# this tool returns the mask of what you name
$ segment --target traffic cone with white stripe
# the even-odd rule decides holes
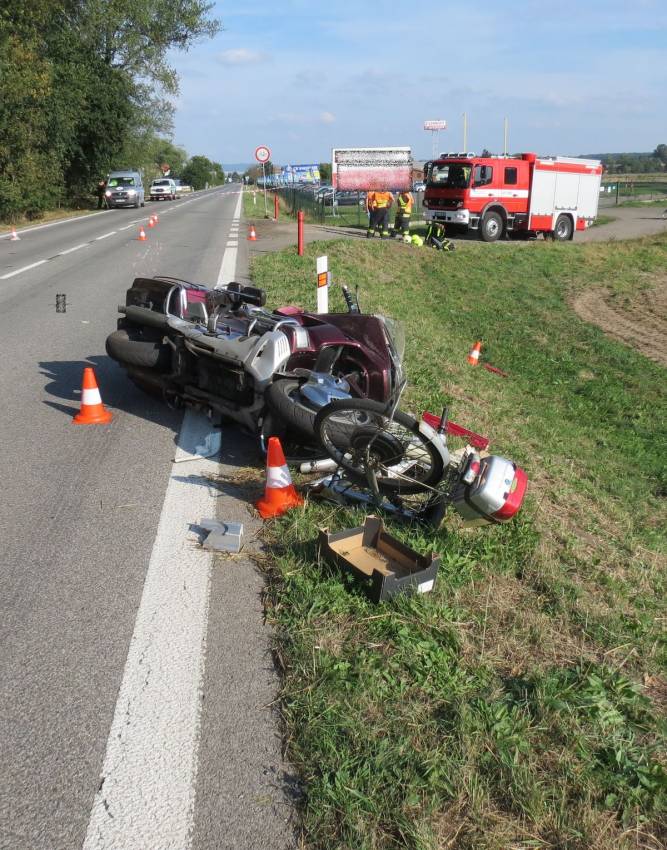
[[[153,228],[155,225],[155,221],[152,215],[149,218],[148,222],[148,226],[149,228]]]
[[[138,239],[140,241],[147,241],[147,237],[144,229],[143,226],[140,226],[139,234]]]
[[[20,238],[17,233],[15,227],[11,227],[11,232],[10,241],[20,241]]]
[[[73,424],[108,424],[112,419],[112,413],[106,410],[102,402],[94,371],[92,367],[85,367],[83,377],[81,406],[80,411],[72,420]]]
[[[475,366],[479,364],[481,350],[482,344],[480,341],[476,341],[469,353],[467,359],[467,361],[470,365]]]
[[[255,229],[253,223],[252,225],[251,223],[248,237],[248,241],[257,241],[257,237]]]
[[[154,213],[152,217],[153,217],[154,223],[157,224],[159,223],[159,218],[157,213]]]
[[[285,459],[279,438],[273,436],[269,438],[267,458],[267,477],[264,497],[257,502],[255,506],[263,519],[279,516],[292,508],[303,505],[303,500],[297,493],[292,481]]]

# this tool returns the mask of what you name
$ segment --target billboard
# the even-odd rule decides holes
[[[412,156],[410,147],[390,147],[386,148],[341,148],[332,150],[332,183],[337,190],[356,190],[360,191],[379,190],[410,190],[412,185]]]
[[[438,131],[447,129],[447,124],[446,120],[425,120],[424,123],[424,130],[431,131]]]
[[[284,166],[281,170],[281,182],[286,184],[299,183],[314,183],[320,181],[319,164],[306,164],[290,165]]]

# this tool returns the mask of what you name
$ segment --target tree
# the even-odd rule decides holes
[[[320,181],[324,183],[325,182],[331,182],[332,170],[331,163],[320,163],[319,165]]]
[[[168,157],[175,171],[184,165],[188,154],[163,137],[170,131],[172,107],[166,98],[178,90],[176,75],[167,62],[168,50],[189,48],[197,39],[217,33],[220,24],[207,15],[213,5],[202,0],[24,0],[0,6],[0,218],[38,212],[63,201],[88,195],[99,178],[114,166],[134,166],[150,173]]]
[[[210,160],[207,157],[199,155],[200,156],[193,156],[182,172],[182,179],[196,190],[200,190],[206,187],[206,185],[218,185],[224,182],[224,172],[221,165]]]
[[[661,162],[663,167],[667,167],[667,144],[658,144],[654,152],[654,156]]]

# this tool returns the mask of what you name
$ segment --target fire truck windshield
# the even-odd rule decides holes
[[[466,164],[458,163],[434,163],[430,170],[428,184],[429,186],[441,188],[466,188],[469,186],[471,173],[471,166]]]

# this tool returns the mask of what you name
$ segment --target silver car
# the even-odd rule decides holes
[[[145,194],[141,174],[136,171],[113,171],[108,175],[105,196],[107,207],[143,207],[145,203]]]
[[[175,181],[170,178],[160,178],[154,180],[151,184],[149,192],[150,201],[165,200],[174,200],[181,197]]]

